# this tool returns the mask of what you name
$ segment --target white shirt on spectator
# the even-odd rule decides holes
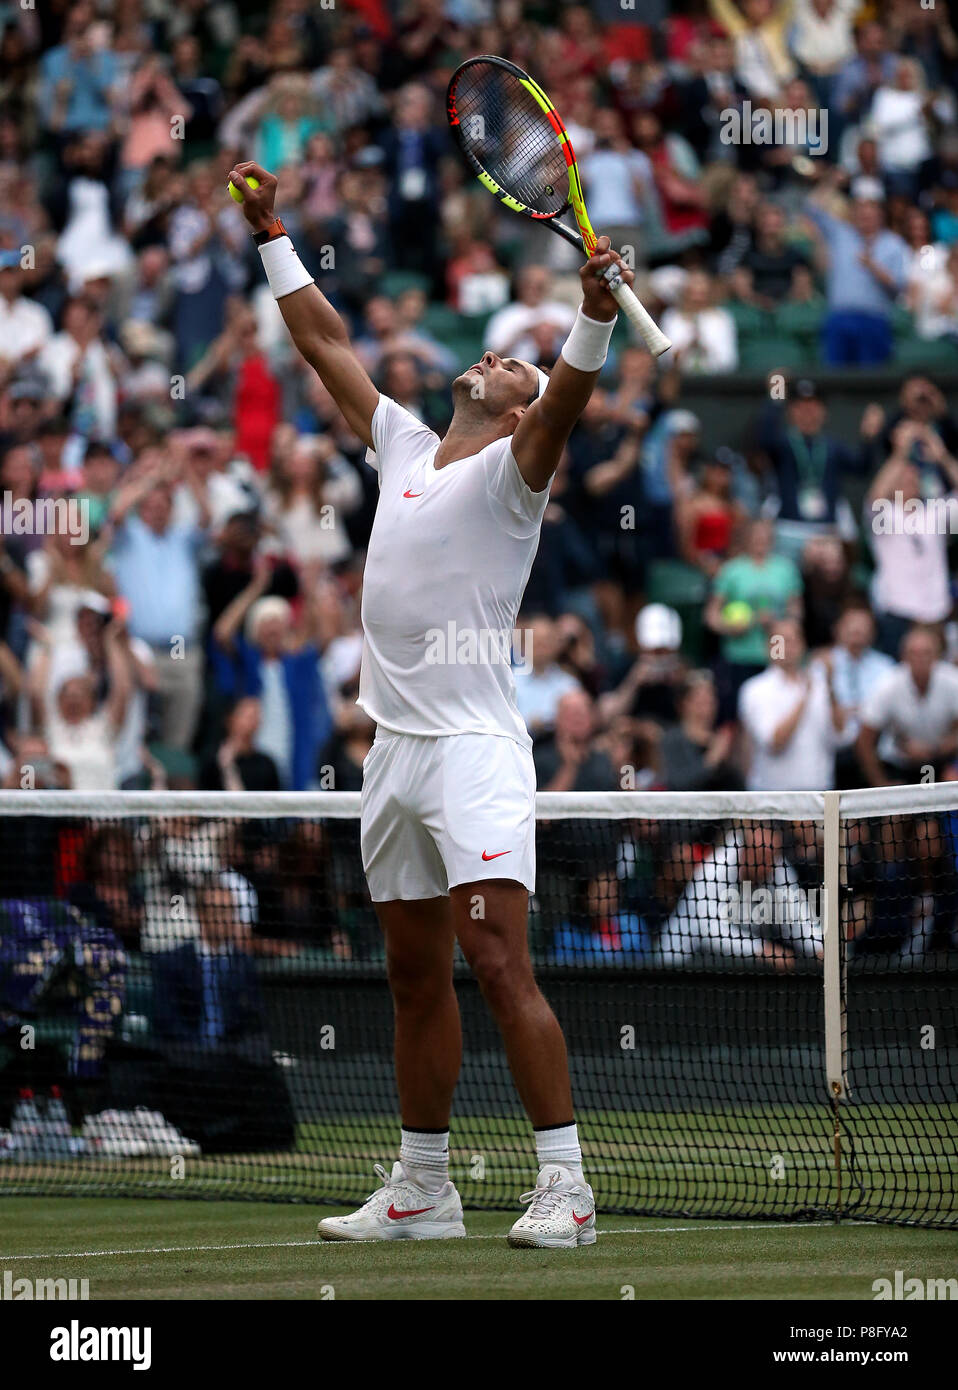
[[[875,94],[867,122],[877,141],[879,160],[883,168],[891,170],[914,170],[931,155],[931,144],[923,108],[924,98],[919,91],[904,91],[888,86],[879,88]]]
[[[71,773],[71,790],[88,791],[114,790],[117,786],[116,732],[106,710],[102,708],[81,723],[66,723],[55,710],[48,713],[46,735],[51,759],[64,763]]]
[[[119,787],[142,770],[141,750],[147,734],[148,698],[145,689],[136,682],[128,699],[123,724],[114,739],[116,782]],[[75,639],[57,642],[51,647],[48,686],[51,691],[59,690],[67,679],[90,674],[89,652],[82,642]],[[151,648],[139,638],[130,636],[130,647],[138,662],[145,666],[153,666],[154,660]]]
[[[54,330],[51,316],[45,307],[23,296],[19,296],[10,303],[0,296],[0,359],[16,362],[42,348],[53,335]]]
[[[816,955],[822,946],[823,924],[813,914],[793,867],[777,854],[770,883],[740,885],[738,861],[742,847],[739,835],[730,831],[724,844],[697,867],[659,939],[659,949],[668,964],[681,964],[699,952],[732,957],[755,957],[763,955],[767,940],[785,941],[797,954]],[[756,897],[763,887],[772,893],[773,922],[765,924],[764,900]]]
[[[83,403],[92,410],[100,438],[113,439],[116,433],[117,409],[117,388],[106,347],[99,339],[95,339],[81,352],[80,346],[70,333],[62,331],[55,334],[42,348],[38,357],[38,364],[50,381],[52,393],[62,402],[68,401],[75,391],[74,371],[79,362],[78,382]]]
[[[900,663],[886,676],[865,701],[861,714],[861,722],[871,728],[892,734],[893,743],[886,754],[886,760],[904,765],[911,762],[901,750],[901,744],[909,740],[938,743],[950,733],[958,717],[958,669],[946,662],[937,662],[933,668],[927,689],[923,695],[917,688],[906,664]]]
[[[514,303],[505,306],[494,314],[486,326],[485,339],[491,351],[501,356],[516,357],[526,360],[533,359],[537,350],[529,331],[537,324],[545,322],[566,333],[570,331],[577,314],[569,305],[554,301],[548,301],[536,306]]]
[[[855,45],[853,35],[853,20],[863,0],[835,0],[824,17],[815,9],[810,0],[794,0],[792,37],[790,46],[792,54],[804,65],[812,69],[834,70],[855,56]]]
[[[916,621],[931,622],[945,621],[952,609],[947,556],[948,536],[926,525],[926,534],[907,534],[895,517],[893,529],[881,530],[879,510],[865,506],[865,527],[871,531],[872,549],[876,567],[871,586],[872,603],[877,613],[889,613]],[[958,494],[950,493],[942,502],[943,508]]]
[[[541,673],[516,671],[516,701],[521,715],[531,733],[552,729],[555,724],[558,703],[565,694],[580,688],[578,682],[573,676],[556,665],[552,665]]]
[[[941,242],[912,252],[907,275],[907,289],[913,305],[915,317],[915,329],[918,337],[928,340],[940,337],[947,333],[958,334],[958,311],[943,312],[943,305],[950,303],[954,306],[955,283],[948,270],[948,247]]]
[[[750,790],[829,790],[834,786],[836,748],[842,740],[834,729],[825,671],[818,662],[808,668],[807,674],[811,687],[804,711],[787,746],[779,752],[773,752],[771,745],[774,732],[793,711],[805,694],[805,681],[788,677],[774,661],[767,670],[744,683],[739,694],[739,716],[752,742],[752,754],[746,783]]]
[[[734,320],[726,310],[717,307],[690,314],[679,308],[666,309],[661,322],[662,331],[672,340],[672,351],[678,350],[682,352],[681,364],[684,371],[700,373],[727,372],[735,370],[738,364],[737,334]],[[670,364],[675,359],[666,353],[663,360]]]

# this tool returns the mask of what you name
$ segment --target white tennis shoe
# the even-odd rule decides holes
[[[465,1237],[461,1199],[451,1180],[437,1193],[427,1192],[407,1177],[400,1161],[395,1161],[391,1175],[380,1165],[374,1165],[382,1184],[357,1211],[342,1217],[328,1217],[318,1223],[318,1234],[326,1240],[415,1240]]]
[[[594,1244],[597,1238],[594,1196],[590,1186],[576,1181],[568,1170],[558,1165],[548,1165],[540,1170],[535,1189],[522,1195],[520,1201],[528,1205],[527,1211],[516,1221],[508,1236],[509,1246],[523,1248],[569,1248]]]

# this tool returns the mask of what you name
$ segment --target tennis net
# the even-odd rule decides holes
[[[643,1214],[796,1220],[855,1218],[946,1226],[958,1224],[958,793],[956,785],[828,794],[539,794],[537,892],[530,902],[529,939],[539,979],[565,1030],[587,1172],[602,1210]],[[390,1004],[381,941],[359,863],[358,795],[343,793],[255,795],[0,792],[0,1193],[191,1196],[353,1203],[370,1191],[372,1163],[390,1161],[399,1147]],[[455,967],[466,1049],[451,1131],[451,1171],[468,1207],[511,1208],[532,1174],[534,1147],[493,1025],[463,963]]]

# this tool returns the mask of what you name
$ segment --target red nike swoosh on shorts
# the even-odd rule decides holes
[[[397,1211],[392,1203],[387,1212],[387,1217],[392,1220],[398,1220],[422,1214],[435,1209],[434,1207]]]
[[[584,1216],[580,1217],[573,1210],[572,1216],[577,1225],[583,1225],[595,1214],[590,1212]]]
[[[403,498],[416,498],[420,497],[425,494],[421,493],[415,493],[407,490],[403,494]]]
[[[487,862],[511,853],[513,851],[507,851],[497,852],[493,854],[488,854],[485,850],[482,854],[482,859]]]

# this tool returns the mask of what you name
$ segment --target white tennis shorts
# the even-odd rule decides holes
[[[364,764],[361,819],[362,860],[373,902],[441,897],[458,884],[491,879],[518,880],[531,892],[535,884],[535,772],[532,753],[507,736],[468,734],[428,737],[379,731]]]

